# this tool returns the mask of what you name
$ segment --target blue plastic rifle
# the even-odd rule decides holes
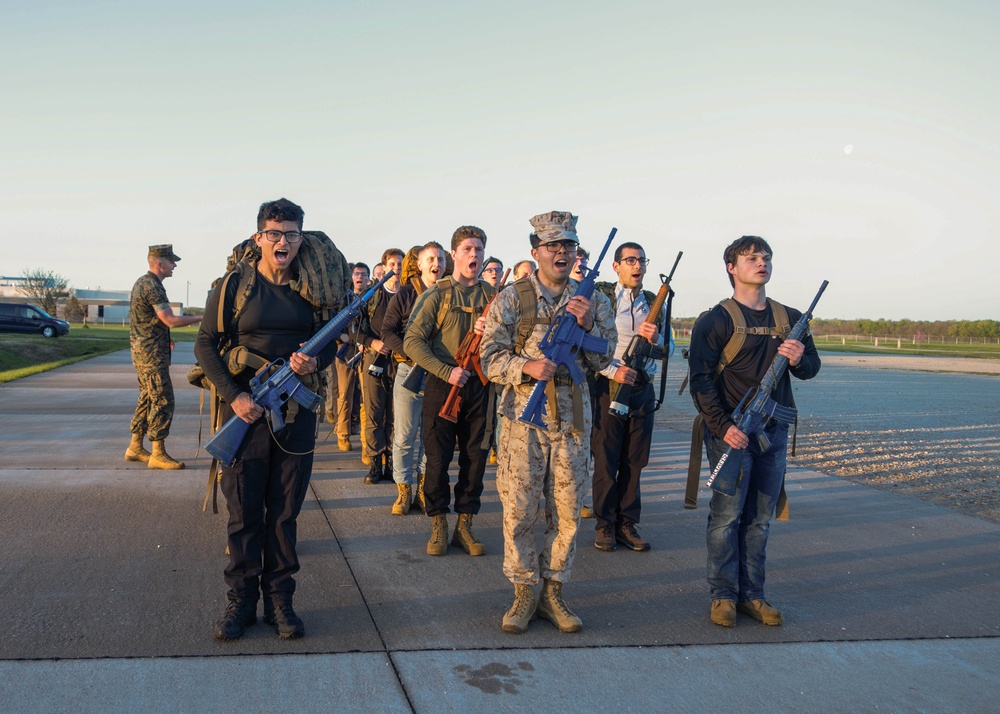
[[[591,352],[606,353],[608,348],[608,340],[587,334],[577,322],[577,318],[563,309],[554,316],[543,338],[539,343],[539,349],[547,359],[567,368],[574,384],[579,385],[586,379],[585,375],[576,362],[576,353],[581,349]],[[549,380],[538,380],[534,386],[527,403],[517,419],[542,429],[547,429],[543,417],[546,413],[547,398],[545,392]],[[590,300],[594,292],[596,280],[599,274],[598,269],[617,232],[617,228],[613,228],[595,264],[580,282],[575,294]]]
[[[293,371],[285,359],[276,359],[260,369],[250,381],[252,400],[269,412],[271,428],[276,432],[286,426],[280,409],[289,399],[293,399],[305,409],[315,411],[322,403],[322,397],[308,389]],[[297,351],[309,357],[315,357],[332,341],[336,339],[359,313],[375,293],[394,273],[390,270],[375,284],[360,296],[352,294],[349,304],[333,318]],[[235,414],[205,443],[206,450],[222,464],[231,467],[235,462],[237,452],[251,425]]]
[[[797,412],[795,408],[779,405],[770,396],[790,364],[788,358],[780,354],[776,354],[769,369],[758,387],[749,389],[732,414],[731,418],[737,428],[749,438],[756,436],[761,452],[765,452],[771,445],[764,432],[765,423],[770,419],[786,424],[794,422]],[[728,460],[734,450],[730,445],[720,458],[707,482],[708,487],[727,496],[734,496],[740,479],[740,459]],[[792,328],[786,339],[800,341],[806,336],[814,308],[828,285],[825,279],[809,307]]]

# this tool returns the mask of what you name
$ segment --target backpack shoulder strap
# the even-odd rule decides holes
[[[769,298],[768,297],[767,302],[771,307],[774,326],[772,329],[772,334],[776,334],[785,339],[791,331],[791,326],[786,308],[780,303]]]
[[[732,361],[742,348],[746,338],[747,330],[745,319],[736,301],[732,298],[726,298],[718,304],[723,307],[729,315],[734,325],[734,332],[725,346],[715,370],[716,377],[721,374],[727,365]]]
[[[528,338],[533,330],[534,325],[540,322],[537,313],[537,297],[529,276],[517,280],[512,284],[518,295],[521,313],[520,319],[518,323],[518,334],[514,349],[515,353],[520,355]]]
[[[444,318],[451,308],[454,288],[454,279],[450,276],[446,276],[438,279],[433,286],[441,293],[441,297],[436,317],[436,325],[440,328],[444,321]]]

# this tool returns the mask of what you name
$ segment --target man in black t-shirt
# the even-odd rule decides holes
[[[723,253],[736,305],[748,328],[742,348],[720,373],[717,367],[734,329],[733,319],[721,303],[698,320],[693,330],[689,355],[691,395],[705,423],[705,445],[712,470],[728,447],[734,449],[729,459],[739,459],[740,477],[736,492],[732,497],[713,490],[707,532],[709,588],[712,601],[710,617],[713,624],[734,627],[738,610],[767,625],[781,625],[784,619],[780,611],[769,604],[764,593],[766,549],[769,525],[784,481],[787,445],[787,426],[772,419],[763,430],[771,444],[766,450],[737,428],[730,416],[745,394],[758,386],[778,353],[788,358],[789,366],[771,396],[780,405],[794,407],[789,374],[804,380],[816,376],[821,363],[810,335],[802,342],[778,338],[772,307],[764,292],[771,275],[771,249],[765,240],[755,236],[745,236],[730,244]],[[786,307],[789,323],[794,324],[801,316],[801,312]]]
[[[225,571],[228,608],[215,627],[215,638],[226,641],[240,638],[247,626],[255,624],[258,598],[264,593],[264,624],[275,626],[281,639],[302,637],[305,627],[291,606],[299,564],[296,551],[297,519],[306,494],[313,461],[316,415],[290,399],[283,409],[286,426],[273,433],[262,407],[253,401],[249,385],[252,369],[233,376],[218,348],[227,339],[229,348],[241,347],[266,360],[285,359],[307,387],[317,392],[320,371],[334,359],[337,343],[333,341],[315,358],[296,351],[319,330],[314,307],[289,285],[297,267],[296,259],[302,240],[303,209],[285,198],[261,205],[253,238],[262,256],[243,269],[254,271],[246,302],[235,325],[219,325],[217,317],[203,320],[195,345],[197,359],[225,402],[220,424],[236,414],[251,426],[237,452],[235,466],[222,468],[221,486],[227,502],[229,564]],[[241,279],[221,280],[209,299],[205,315],[219,315],[219,300],[223,301],[224,315],[232,316]]]

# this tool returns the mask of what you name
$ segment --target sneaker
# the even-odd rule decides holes
[[[765,600],[753,600],[746,602],[741,602],[736,605],[736,610],[750,616],[757,621],[769,626],[779,626],[783,624],[783,617],[781,612],[772,606]]]
[[[616,550],[615,538],[611,526],[607,525],[597,530],[594,544],[596,549],[608,552],[612,552]]]
[[[278,636],[282,639],[295,639],[304,636],[304,623],[295,613],[290,602],[280,602],[274,603],[265,601],[263,623],[276,628]]]
[[[227,608],[222,618],[216,623],[215,638],[222,641],[232,641],[238,639],[244,634],[245,628],[256,623],[256,602],[248,599],[233,599],[228,602]]]
[[[616,541],[637,552],[646,551],[650,549],[650,544],[639,536],[635,524],[626,521],[622,526],[615,531],[615,537]]]
[[[711,605],[710,618],[714,624],[726,627],[734,627],[736,624],[737,613],[734,601],[726,599],[720,599],[718,600],[713,600]]]
[[[581,508],[581,519],[591,519],[595,518],[594,511],[590,505],[584,504]]]

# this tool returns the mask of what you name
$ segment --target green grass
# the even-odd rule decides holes
[[[49,340],[40,335],[0,334],[0,383],[8,382],[27,376],[43,372],[104,354],[129,348],[129,334],[127,326],[90,326],[72,325],[69,335]],[[198,330],[197,325],[171,330],[171,336],[177,342],[193,342]]]
[[[813,336],[817,348],[824,351],[898,355],[937,356],[963,357],[987,359],[1000,359],[1000,345],[996,344],[943,343],[915,344],[904,339],[898,342],[895,338],[879,338],[879,345],[875,346],[874,339],[859,341],[843,340],[835,335],[828,338],[821,336]]]

